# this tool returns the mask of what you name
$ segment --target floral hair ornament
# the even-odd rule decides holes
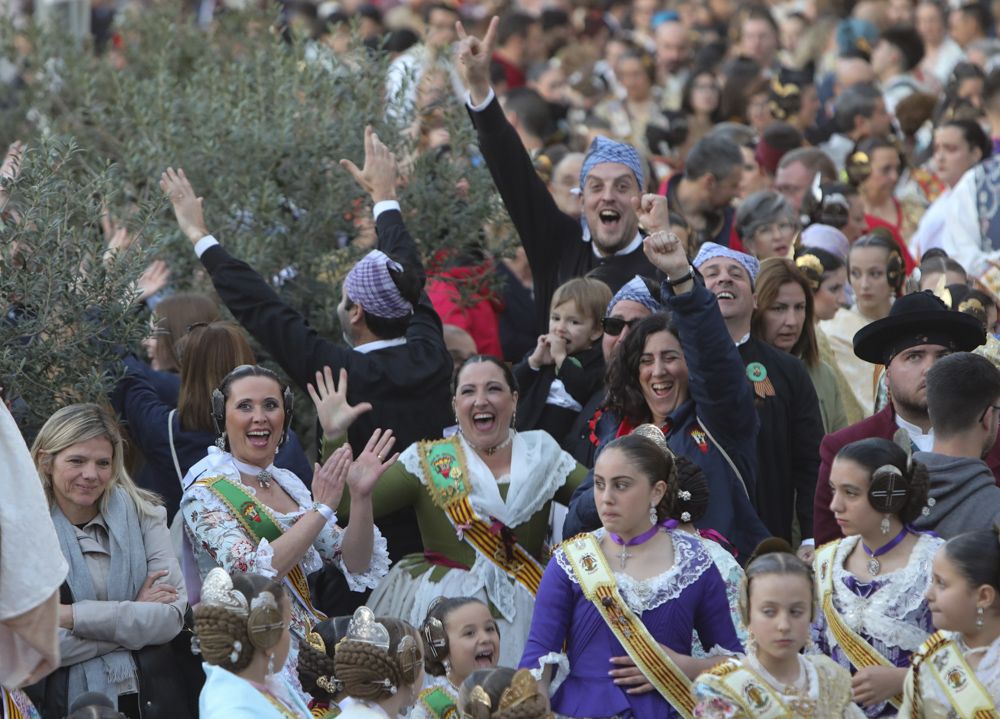
[[[210,570],[202,584],[201,595],[201,603],[207,606],[217,606],[243,617],[248,616],[250,608],[246,598],[243,593],[234,589],[231,577],[224,569],[217,567]]]
[[[814,292],[818,290],[822,282],[823,268],[822,262],[816,255],[809,253],[805,253],[795,259],[796,266],[802,273],[808,281]]]

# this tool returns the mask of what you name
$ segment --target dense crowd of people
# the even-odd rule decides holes
[[[451,142],[439,106],[463,107],[520,246],[508,258],[483,238],[479,253],[458,258],[425,257],[403,220],[401,163],[372,127],[364,128],[364,162],[339,161],[367,197],[378,241],[344,275],[336,311],[342,337],[322,336],[273,281],[226,248],[225,223],[201,209],[213,187],[193,187],[182,168],[169,167],[156,179],[215,293],[192,293],[162,265],[146,271],[135,304],[151,321],[144,347],[121,348],[120,380],[108,395],[59,409],[31,436],[1,407],[0,683],[2,719],[322,717],[541,718],[1000,717],[1000,158],[1000,27],[989,4],[907,0],[859,0],[847,3],[613,0],[591,5],[517,0],[513,5],[293,0],[282,6],[287,39],[307,43],[309,62],[332,64],[358,42],[387,58],[385,78],[364,78],[384,91],[385,122],[410,129],[428,154]],[[22,223],[15,184],[24,145],[16,142],[0,169],[3,222]],[[316,447],[292,429],[295,389],[314,402]],[[93,13],[97,47],[114,47],[114,8],[98,6]],[[201,1],[195,18],[206,26],[232,6]],[[460,277],[493,278],[469,298],[451,283]],[[258,364],[251,338],[273,365]]]

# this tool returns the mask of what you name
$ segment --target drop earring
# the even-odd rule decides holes
[[[883,517],[880,523],[880,530],[883,535],[888,535],[891,528],[889,516],[887,513]]]
[[[651,524],[655,525],[657,522],[657,518],[656,505],[651,504],[649,510],[649,517]]]
[[[745,647],[748,655],[756,656],[757,650],[757,642],[752,630],[748,630],[746,643]]]
[[[985,622],[984,613],[984,609],[982,606],[977,607],[976,627],[983,627]]]
[[[226,441],[226,435],[224,430],[221,435],[217,438],[215,442],[215,446],[221,451],[225,451]]]
[[[268,676],[275,674],[274,661],[274,653],[270,653],[268,658],[267,673]]]

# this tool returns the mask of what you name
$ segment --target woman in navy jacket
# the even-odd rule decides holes
[[[645,422],[660,423],[672,451],[700,466],[709,482],[711,502],[699,526],[717,530],[736,546],[742,557],[748,557],[755,546],[769,534],[753,507],[757,459],[756,440],[759,424],[753,402],[753,395],[740,355],[729,334],[713,294],[707,290],[697,272],[688,268],[691,276],[682,282],[662,282],[661,301],[671,314],[657,313],[645,318],[631,330],[619,352],[614,355],[608,369],[608,399],[591,432],[598,454],[606,443]],[[594,501],[592,476],[576,490],[564,528],[564,537],[601,526]]]

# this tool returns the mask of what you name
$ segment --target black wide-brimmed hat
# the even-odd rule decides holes
[[[853,339],[854,352],[857,357],[874,364],[888,364],[895,355],[910,347],[925,344],[941,345],[955,351],[970,351],[985,343],[986,337],[982,324],[972,316],[949,309],[943,301],[927,290],[899,297],[893,304],[888,316],[869,324],[857,332]]]

